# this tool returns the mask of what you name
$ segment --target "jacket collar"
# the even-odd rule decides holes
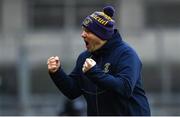
[[[108,42],[104,44],[106,45],[104,45],[99,49],[91,53],[93,56],[100,56],[105,55],[114,50],[114,49],[122,44],[122,39],[117,29],[115,29],[114,33],[112,37],[113,38],[111,38],[107,41]]]

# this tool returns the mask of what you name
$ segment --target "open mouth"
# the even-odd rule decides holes
[[[87,47],[89,43],[88,42],[84,40],[84,41],[86,45]]]

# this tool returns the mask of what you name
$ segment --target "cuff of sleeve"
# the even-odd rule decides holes
[[[98,78],[102,75],[100,75],[102,71],[102,70],[96,65],[94,66],[89,70],[85,73],[86,76],[93,81],[96,82],[100,79]]]
[[[64,75],[61,74],[65,74],[62,68],[60,67],[55,73],[51,73],[49,72],[50,77],[53,79],[59,79],[61,78],[61,80],[63,79],[61,77]]]

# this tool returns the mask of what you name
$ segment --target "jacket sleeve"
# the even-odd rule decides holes
[[[75,98],[80,96],[81,94],[81,88],[80,90],[78,79],[80,76],[77,69],[77,66],[76,66],[70,75],[68,75],[64,72],[62,68],[61,68],[56,72],[53,74],[49,73],[51,78],[60,91],[66,96],[70,99],[75,99]]]
[[[119,93],[124,96],[127,97],[131,96],[132,93],[134,88],[137,81],[140,76],[141,68],[141,63],[136,53],[132,52],[125,52],[119,59],[116,67],[116,71],[117,71],[115,74],[111,75],[103,72],[101,68],[96,65],[87,72],[86,73],[85,75],[100,87],[103,88],[107,89],[112,90]]]

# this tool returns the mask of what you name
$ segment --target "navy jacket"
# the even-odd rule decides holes
[[[50,75],[52,79],[61,92],[66,96],[71,99],[73,99],[82,95],[83,95],[87,103],[87,114],[90,115],[145,115],[150,116],[150,110],[147,98],[146,98],[144,90],[142,86],[141,74],[141,70],[142,66],[141,62],[135,51],[130,47],[122,40],[120,35],[116,29],[116,31],[112,38],[101,48],[93,53],[89,53],[88,51],[81,53],[77,60],[76,65],[74,69],[70,75],[67,75],[61,68],[55,73]],[[86,58],[91,58],[96,61],[97,64],[84,74],[82,71],[82,67],[84,63]]]

